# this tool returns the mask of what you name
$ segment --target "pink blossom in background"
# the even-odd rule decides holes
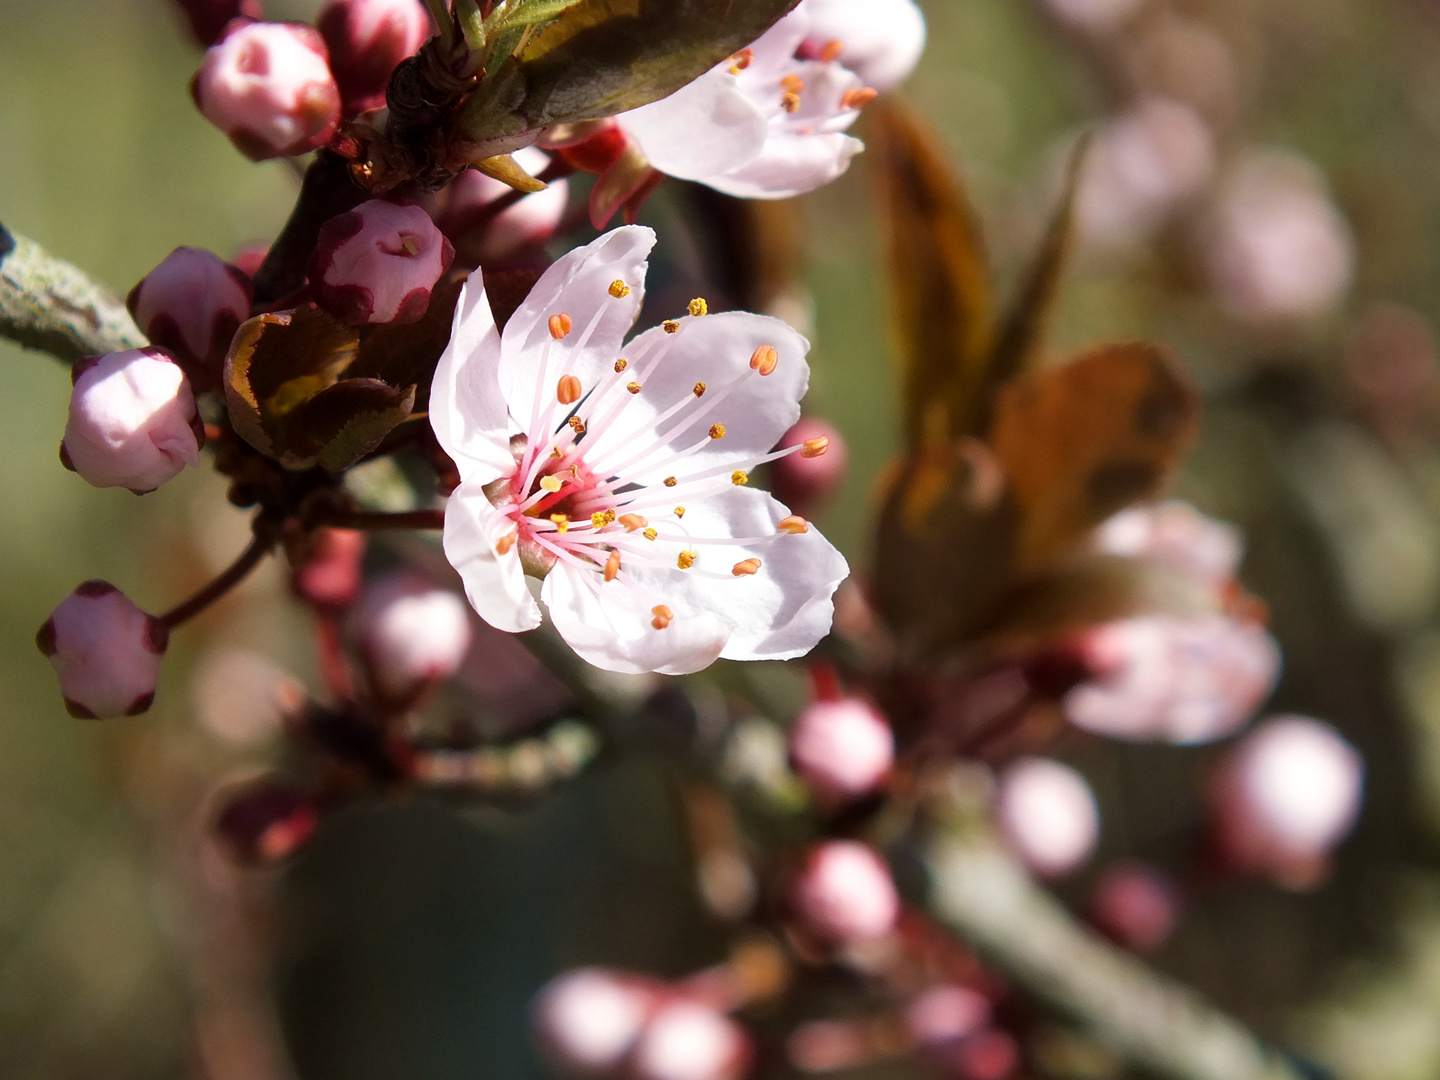
[[[37,646],[49,659],[57,675],[68,712],[77,718],[106,719],[146,712],[153,701],[161,663],[169,638],[163,622],[139,608],[114,586],[101,580],[83,583],[53,611],[36,636]]]
[[[472,638],[468,606],[456,593],[437,587],[418,574],[396,574],[369,583],[355,613],[355,625],[366,669],[377,692],[391,700],[403,700],[427,684],[446,679],[456,671],[467,654]]]
[[[822,700],[811,703],[797,717],[790,731],[789,746],[792,767],[823,803],[834,805],[870,794],[878,790],[889,774],[894,758],[894,738],[888,722],[871,704],[859,698],[848,697],[832,701]]]
[[[1088,914],[1092,923],[1118,943],[1140,952],[1148,952],[1162,945],[1172,934],[1180,915],[1180,899],[1177,886],[1170,878],[1152,867],[1136,862],[1122,862],[1107,868],[1094,886],[1088,906]]]
[[[791,906],[801,927],[821,943],[844,946],[877,939],[890,933],[899,918],[900,904],[888,867],[873,849],[857,841],[837,840],[820,843],[811,849],[791,890]]]
[[[751,1057],[749,1037],[736,1023],[715,1009],[683,998],[675,998],[660,1006],[644,1025],[634,1049],[628,1074],[635,1080],[737,1080],[746,1073]]]
[[[772,486],[776,497],[799,512],[810,513],[824,504],[843,481],[848,463],[848,451],[842,435],[834,426],[819,418],[804,416],[779,440],[778,447],[783,449],[795,446],[805,447],[799,453],[779,460],[772,467]]]
[[[325,42],[313,28],[291,23],[241,22],[233,25],[221,40],[210,48],[192,83],[192,94],[202,114],[231,139],[239,151],[254,160],[305,153],[325,145],[334,134],[341,116],[340,92],[331,74]]]
[[[1099,810],[1089,785],[1077,771],[1057,761],[1041,758],[1023,758],[1008,766],[1000,776],[995,799],[996,822],[1013,852],[1032,872],[1044,877],[1062,877],[1079,867],[1094,851],[1100,835]]]
[[[663,989],[655,982],[595,968],[568,971],[552,980],[537,998],[531,1016],[539,1046],[547,1058],[566,1073],[582,1076],[614,1076],[636,1042]]]
[[[1152,560],[1188,578],[1217,596],[1236,575],[1244,552],[1243,541],[1236,527],[1202,514],[1189,504],[1178,500],[1171,500],[1162,503],[1132,507],[1109,518],[1095,530],[1094,545],[1100,553]]]

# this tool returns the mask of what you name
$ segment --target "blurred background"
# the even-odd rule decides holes
[[[1275,1040],[1354,1078],[1440,1076],[1440,360],[1440,4],[1417,0],[924,0],[929,49],[904,94],[941,132],[979,210],[1003,292],[1043,234],[1068,146],[1087,128],[1096,138],[1079,199],[1082,235],[1051,340],[1057,355],[1098,339],[1149,337],[1177,348],[1207,395],[1203,433],[1177,492],[1245,533],[1244,584],[1267,603],[1286,669],[1269,711],[1307,713],[1334,723],[1366,756],[1364,815],[1326,882],[1309,891],[1208,881],[1195,860],[1212,749],[1140,748],[1074,738],[1059,753],[1088,778],[1101,803],[1101,853],[1059,891],[1079,906],[1100,867],[1119,857],[1143,858],[1184,880],[1189,898],[1180,928],[1153,960]],[[268,753],[243,706],[287,673],[314,684],[309,628],[272,565],[176,640],[153,714],[101,726],[68,719],[32,634],[77,580],[106,577],[153,611],[205,581],[245,545],[246,517],[226,504],[221,480],[198,469],[147,498],[90,488],[57,463],[69,381],[54,360],[0,343],[0,506],[0,1075],[32,1078],[221,1076],[327,1079],[543,1076],[525,1033],[526,1002],[555,970],[592,962],[679,976],[723,955],[725,941],[694,898],[678,799],[662,764],[633,758],[602,763],[549,797],[481,811],[410,800],[342,813],[285,874],[235,872],[199,841],[209,792]],[[193,108],[186,87],[199,59],[164,0],[0,0],[0,220],[123,293],[176,245],[206,246],[226,257],[279,231],[299,184],[289,165],[248,163]],[[850,480],[820,523],[856,566],[866,563],[875,477],[899,444],[873,179],[862,156],[844,179],[801,202],[815,352],[808,410],[836,424],[849,444]],[[664,231],[686,204],[658,197],[642,217]],[[311,17],[318,4],[266,2],[269,17]],[[797,687],[776,677],[777,700],[796,700]],[[1088,1076],[1120,1075],[1102,1059]]]

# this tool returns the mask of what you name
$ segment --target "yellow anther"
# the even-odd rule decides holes
[[[751,576],[757,573],[763,564],[759,558],[751,558],[736,563],[732,568],[732,575],[737,577],[746,576]]]
[[[612,550],[605,564],[603,573],[605,582],[611,582],[617,577],[621,564],[621,557],[619,551]]]
[[[679,480],[674,476],[670,476],[663,479],[663,484],[668,488],[672,488],[676,486]]]
[[[860,87],[848,91],[842,96],[841,103],[843,107],[857,110],[863,108],[878,97],[878,91],[869,87]]]
[[[618,299],[623,298],[629,295],[631,291],[630,287],[622,280],[616,278],[609,286],[609,294],[614,298]]]
[[[744,470],[735,470],[731,476],[731,481],[734,486],[742,486],[748,484],[749,478],[748,472]]]
[[[689,570],[694,564],[697,556],[696,552],[688,550],[682,550],[679,554],[677,560],[677,565],[680,570]]]
[[[555,475],[548,475],[541,478],[540,485],[544,490],[552,494],[558,492],[562,488],[563,482],[561,478]]]
[[[828,451],[829,443],[828,437],[823,435],[805,441],[800,452],[802,458],[815,458],[823,455]]]
[[[406,236],[402,241],[400,246],[405,255],[413,257],[419,253],[419,245],[413,237]]]
[[[693,392],[697,398],[703,396],[707,389],[707,384],[701,380],[694,385]]]
[[[570,333],[573,326],[571,316],[563,312],[550,316],[548,323],[548,328],[552,338],[557,340],[562,339]]]
[[[662,324],[664,331],[668,334],[673,334],[678,332],[680,328],[679,322],[675,320],[665,320]]]
[[[728,70],[732,74],[737,74],[749,67],[753,60],[753,50],[747,48],[743,48],[731,56],[731,63]]]
[[[830,39],[821,46],[818,55],[819,60],[826,63],[836,61],[844,51],[844,43],[838,39]]]
[[[550,457],[554,459],[560,459],[564,456],[561,450],[557,447],[553,447],[551,452]]]
[[[568,471],[571,475],[573,477],[578,480],[579,476],[579,463],[569,466]]]
[[[550,515],[550,520],[556,525],[559,535],[564,535],[568,532],[569,524],[568,516],[562,513],[555,513]]]
[[[639,514],[627,513],[619,517],[619,523],[628,531],[633,532],[637,530],[645,528],[648,524],[647,519]]]
[[[777,350],[772,345],[761,345],[754,352],[750,360],[750,369],[758,371],[761,376],[768,376],[775,370],[779,359]]]
[[[667,606],[662,604],[654,606],[652,610],[653,619],[651,624],[654,629],[659,630],[663,630],[669,626],[674,617],[673,611]]]
[[[606,509],[603,513],[605,524],[611,524],[615,522],[617,518],[616,510],[612,509]]]
[[[703,298],[695,298],[690,301],[687,308],[688,312],[691,316],[698,317],[703,316],[708,314],[708,302]]]
[[[642,388],[640,383],[636,382],[630,382],[626,388],[629,393],[634,394],[640,393]]]
[[[567,422],[576,435],[583,435],[586,430],[586,426],[579,416],[572,416]]]
[[[675,506],[674,513],[677,518],[684,518],[686,511],[684,506]]]
[[[805,86],[804,80],[801,76],[792,73],[785,76],[779,80],[779,85],[787,92],[798,95],[804,90]]]
[[[785,112],[790,113],[794,113],[798,111],[801,105],[801,100],[799,95],[793,92],[786,92],[782,98],[781,105]]]
[[[802,534],[808,532],[808,523],[804,518],[797,515],[784,518],[777,525],[778,531],[789,534]]]
[[[582,386],[578,377],[572,374],[568,374],[561,377],[557,384],[557,401],[563,405],[569,405],[579,400],[582,393]]]
[[[655,541],[658,537],[658,531],[652,527],[646,529],[642,534],[646,540]]]
[[[621,373],[625,371],[628,366],[628,361],[624,358],[620,358],[615,361],[614,370],[617,373]]]
[[[509,552],[514,546],[518,539],[518,530],[512,530],[499,539],[495,544],[495,549],[496,553],[503,556]]]
[[[710,439],[722,439],[726,434],[726,428],[724,424],[718,422],[711,425],[709,432]]]
[[[591,523],[593,528],[597,530],[604,528],[607,523],[608,525],[604,511],[597,511],[591,514]]]

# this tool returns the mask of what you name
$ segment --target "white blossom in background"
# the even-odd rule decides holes
[[[836,804],[874,793],[887,778],[894,761],[894,737],[888,722],[872,705],[861,699],[852,697],[812,702],[799,714],[790,732],[790,756],[793,767],[824,804]]]
[[[683,997],[672,1000],[659,1008],[644,1026],[633,1052],[630,1074],[636,1080],[737,1080],[745,1073],[751,1058],[749,1038],[739,1025],[715,1009]]]
[[[1245,736],[1230,752],[1211,784],[1210,802],[1222,848],[1239,866],[1300,886],[1312,884],[1334,847],[1353,829],[1361,807],[1365,764],[1358,751],[1330,725],[1302,716],[1289,715],[1268,719]]]
[[[1042,758],[1022,758],[1005,769],[998,782],[995,803],[996,821],[1013,852],[1033,872],[1044,877],[1060,877],[1076,869],[1092,854],[1099,839],[1100,825],[1098,806],[1088,783],[1075,769],[1056,761]]]
[[[810,19],[809,33],[799,50],[801,57],[837,61],[860,77],[868,86],[882,92],[892,89],[906,79],[918,64],[926,43],[926,25],[923,14],[913,0],[803,0],[797,9]]]
[[[849,571],[844,559],[813,527],[747,481],[795,419],[808,381],[807,342],[781,321],[745,313],[704,314],[704,301],[691,303],[693,313],[621,343],[639,311],[653,230],[623,226],[564,256],[548,269],[500,333],[480,282],[472,277],[458,305],[451,342],[438,366],[430,404],[431,426],[463,477],[446,510],[444,548],[477,612],[498,629],[517,633],[540,625],[542,611],[526,585],[526,575],[544,578],[540,593],[557,630],[584,660],[609,671],[681,674],[699,670],[716,659],[781,659],[804,655],[830,629],[833,592]]]
[[[1199,193],[1212,178],[1215,167],[1215,141],[1205,121],[1186,103],[1149,95],[1103,126],[1098,133],[1086,163],[1077,198],[1077,219],[1084,238],[1100,247],[1122,247],[1145,239],[1178,206]]]
[[[1244,546],[1240,533],[1234,526],[1201,513],[1189,504],[1179,500],[1170,500],[1159,504],[1136,506],[1117,513],[1099,526],[1093,536],[1096,551],[1106,554],[1154,560],[1218,595],[1235,576],[1243,556]]]
[[[73,386],[67,423],[61,446],[61,461],[94,487],[125,487],[138,494],[148,493],[179,474],[186,466],[199,466],[203,432],[193,394],[183,370],[166,350],[150,348],[109,354],[77,362],[72,370]]]
[[[162,659],[169,640],[165,624],[142,610],[110,583],[90,580],[77,587],[52,613],[36,635],[37,645],[54,667],[68,712],[77,718],[104,719],[146,712],[153,701]]]
[[[616,116],[614,121],[653,168],[666,175],[700,183],[739,198],[786,198],[818,188],[840,176],[864,144],[844,133],[858,117],[860,108],[876,95],[858,76],[835,60],[802,60],[795,57],[812,33],[812,19],[803,4],[748,47],[664,99]]]
[[[1093,676],[1067,693],[1061,705],[1068,721],[1095,734],[1122,739],[1192,744],[1220,739],[1241,728],[1274,687],[1280,668],[1279,648],[1261,625],[1219,613],[1190,616],[1159,614],[1134,617],[1097,626],[1083,635],[1079,645]]]
[[[439,588],[420,575],[402,573],[380,579],[368,586],[354,615],[361,653],[376,691],[392,700],[403,699],[427,684],[447,678],[456,671],[468,651],[472,637],[469,613],[463,600],[448,590]]]
[[[1254,154],[1228,175],[1211,218],[1204,231],[1205,256],[1212,283],[1223,305],[1239,318],[1258,323],[1304,320],[1322,315],[1342,299],[1352,282],[1356,254],[1351,229],[1331,198],[1321,173],[1308,160],[1280,150]]]
[[[568,971],[552,980],[539,994],[532,1011],[532,1023],[541,1049],[552,1062],[565,1071],[584,1076],[601,1076],[613,1072],[631,1051],[655,1005],[658,987],[647,981],[601,969],[589,968]]]
[[[1046,5],[1056,17],[1069,24],[1093,33],[1103,33],[1117,28],[1142,6],[1145,0],[1045,0]]]

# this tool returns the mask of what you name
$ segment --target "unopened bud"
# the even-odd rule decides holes
[[[545,190],[517,197],[511,186],[472,168],[461,172],[447,187],[425,202],[436,223],[456,247],[458,261],[466,266],[493,265],[540,248],[554,236],[568,206],[568,183],[562,179],[551,181]],[[513,153],[514,161],[532,176],[538,176],[550,165],[550,157],[532,146]],[[509,204],[499,209],[502,200]]]
[[[1153,868],[1141,863],[1123,862],[1107,869],[1096,885],[1089,904],[1089,918],[1100,930],[1119,943],[1136,951],[1147,952],[1160,946],[1172,933],[1179,915],[1179,892],[1173,881]]]
[[[317,26],[328,47],[331,70],[343,96],[346,112],[351,115],[384,104],[386,89],[392,73],[400,62],[418,51],[432,32],[432,25],[421,0],[332,0],[319,12]]]
[[[346,608],[354,601],[361,586],[361,563],[366,547],[366,533],[358,530],[324,528],[316,530],[309,549],[292,572],[291,585],[296,594],[317,607],[333,610]]]
[[[634,1050],[630,1070],[635,1080],[736,1080],[744,1074],[751,1059],[750,1042],[744,1031],[735,1022],[716,1010],[680,997],[661,1007],[646,1023]]]
[[[262,19],[262,12],[259,0],[177,0],[177,5],[188,22],[194,38],[202,48],[208,48],[219,40],[230,21],[236,18]]]
[[[1234,747],[1212,782],[1209,800],[1222,850],[1242,869],[1269,874],[1288,886],[1307,887],[1323,876],[1324,864],[1333,848],[1351,831],[1360,811],[1365,763],[1355,748],[1328,725],[1302,716],[1282,716],[1260,724]]]
[[[61,450],[62,462],[96,487],[124,487],[141,494],[154,490],[189,466],[197,466],[203,434],[191,388],[181,367],[162,349],[144,349],[111,354],[78,362],[72,371],[74,383]]]
[[[870,847],[855,841],[839,840],[822,843],[811,849],[793,888],[792,906],[803,930],[824,944],[842,946],[883,937],[892,930],[899,916],[900,904],[889,870],[884,861]]]
[[[421,207],[372,199],[349,212],[328,220],[321,229],[309,276],[319,305],[343,320],[358,324],[406,323],[420,319],[428,308],[432,289],[451,264],[455,250]]]
[[[996,816],[998,825],[1015,854],[1032,872],[1045,877],[1061,877],[1078,867],[1093,852],[1099,836],[1099,812],[1089,785],[1076,770],[1053,760],[1027,757],[1009,766],[1001,776],[996,795]]]
[[[393,701],[406,698],[426,684],[447,678],[458,668],[469,648],[472,636],[468,605],[452,592],[436,587],[418,575],[400,574],[375,582],[366,592],[355,615],[361,650],[376,691]]]
[[[172,252],[131,291],[126,303],[139,328],[153,344],[169,350],[175,356],[198,392],[217,387],[225,355],[239,324],[249,318],[252,295],[251,281],[244,273],[203,248],[181,247]]]
[[[319,822],[319,809],[312,794],[278,781],[264,780],[246,785],[223,796],[213,827],[216,836],[236,861],[248,864],[273,862],[290,857],[312,837]]]
[[[806,449],[775,461],[772,467],[772,490],[778,500],[801,513],[811,514],[833,494],[844,479],[848,458],[846,443],[839,431],[825,421],[812,417],[803,417],[782,437],[777,447],[781,449],[806,444]]]
[[[210,48],[190,87],[200,112],[231,139],[239,151],[254,160],[302,154],[325,145],[334,134],[341,116],[340,93],[329,69],[324,41],[312,27],[288,23],[246,22],[233,25],[221,40]]]
[[[889,774],[894,758],[894,739],[889,724],[871,705],[861,699],[852,697],[833,701],[815,701],[801,712],[790,732],[790,754],[792,766],[822,801],[835,804],[867,795],[877,790]]]
[[[559,975],[542,990],[533,1007],[533,1026],[542,1051],[551,1062],[566,1073],[582,1076],[606,1075],[619,1066],[637,1040],[656,999],[659,987],[648,981],[600,969],[579,969]]]
[[[161,661],[168,642],[168,631],[161,621],[140,609],[111,584],[92,580],[81,585],[55,609],[36,635],[37,645],[53,664],[68,712],[76,718],[101,719],[144,713],[153,702]]]

